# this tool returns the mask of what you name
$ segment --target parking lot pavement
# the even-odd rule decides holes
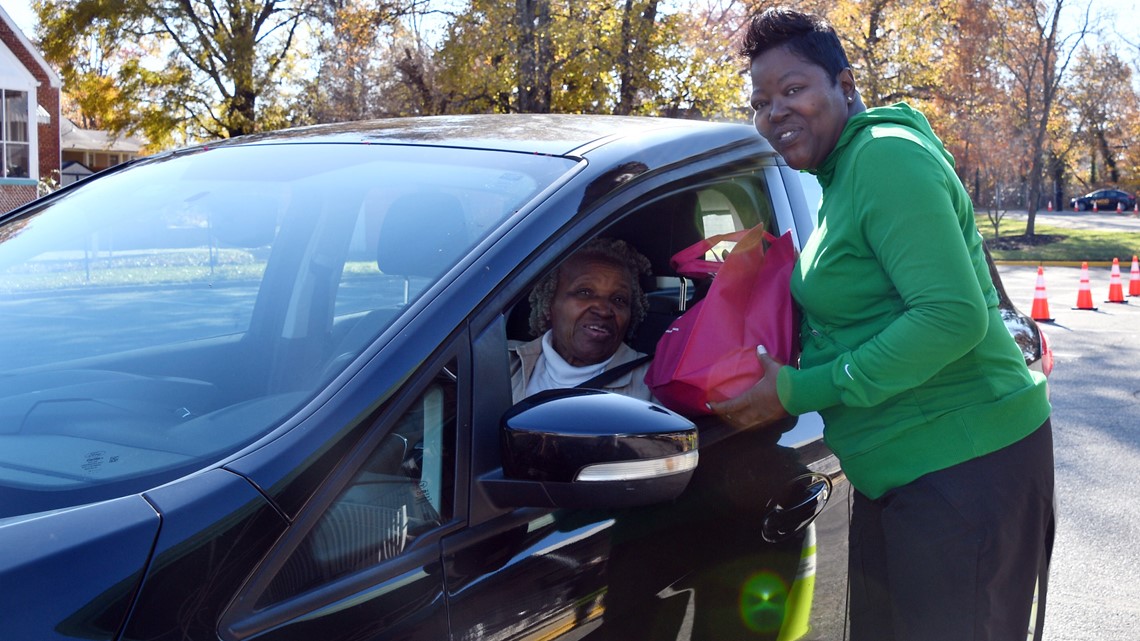
[[[1140,297],[1128,297],[1131,262],[1131,257],[1121,257],[1119,267],[1125,304],[1113,304],[1107,303],[1111,281],[1111,266],[1094,265],[1089,267],[1089,287],[1096,312],[1076,310],[1082,270],[1078,267],[1044,265],[1043,269],[1048,303],[1056,324],[1059,329],[1077,329],[1082,328],[1103,330],[1118,326],[1123,330],[1137,327],[1122,319],[1140,320]],[[1017,307],[1027,314],[1031,312],[1036,287],[1037,267],[1029,265],[999,265],[999,272],[1007,292]],[[1120,323],[1110,321],[1106,323],[1107,318],[1094,318],[1097,313],[1110,319],[1115,314],[1123,314]]]
[[[1115,231],[1140,231],[1140,216],[1133,211],[1118,213],[1114,211],[1106,212],[1073,212],[1069,210],[1053,211],[1038,211],[1035,218],[1035,225],[1045,225],[1065,228],[1088,229]],[[1027,213],[1023,210],[1010,210],[1003,213],[1003,222],[1027,220]],[[986,212],[978,209],[977,214],[981,219],[978,224],[982,226],[986,217]]]
[[[1136,563],[1135,541],[1140,527],[1140,473],[1140,412],[1136,410],[1140,393],[1140,297],[1128,299],[1130,258],[1122,267],[1122,288],[1127,304],[1107,303],[1110,281],[1110,267],[1089,268],[1089,287],[1096,311],[1075,310],[1081,275],[1080,267],[1044,267],[1047,300],[1054,322],[1041,325],[1054,351],[1055,368],[1049,382],[1053,414],[1058,523],[1045,625],[1045,641],[1134,641],[1140,628],[1140,564]],[[1036,266],[998,266],[1005,288],[1017,306],[1027,314],[1032,309],[1037,273]]]

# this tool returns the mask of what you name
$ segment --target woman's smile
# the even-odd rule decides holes
[[[566,362],[577,367],[601,362],[614,355],[624,338],[630,321],[633,286],[629,272],[621,266],[594,258],[571,258],[561,267],[555,296],[550,309],[553,346]]]
[[[844,69],[833,79],[823,67],[803,59],[786,47],[776,47],[756,57],[751,64],[752,91],[751,102],[755,112],[754,122],[757,129],[784,158],[788,165],[796,169],[813,169],[821,165],[835,146],[852,110],[852,98],[855,92],[854,79],[849,69]]]

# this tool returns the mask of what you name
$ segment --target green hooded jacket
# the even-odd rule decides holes
[[[855,488],[872,499],[921,476],[999,450],[1034,432],[1051,414],[1044,377],[1027,369],[1022,353],[1004,326],[970,199],[953,169],[953,161],[921,113],[904,104],[869,109],[850,118],[833,151],[815,172],[824,190],[816,230],[802,250],[792,277],[792,294],[802,310],[800,367],[783,367],[777,379],[779,399],[792,415],[818,410],[825,422],[825,438]]]

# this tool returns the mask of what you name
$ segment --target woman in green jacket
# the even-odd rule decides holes
[[[803,314],[799,368],[776,363],[758,348],[767,375],[741,397],[710,405],[724,419],[741,428],[761,426],[788,415],[818,411],[825,421],[825,437],[856,491],[850,538],[852,640],[954,640],[1023,639],[1028,628],[1035,582],[1044,559],[1053,498],[1053,469],[1050,410],[1044,378],[1030,371],[1003,323],[969,197],[953,169],[953,161],[921,113],[904,104],[868,109],[860,101],[853,73],[833,28],[820,18],[786,9],[769,9],[752,20],[741,51],[750,59],[755,126],[793,168],[813,172],[824,189],[816,230],[803,249],[792,277],[792,293]]]

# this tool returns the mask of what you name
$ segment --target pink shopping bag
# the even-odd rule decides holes
[[[755,354],[755,346],[763,344],[775,360],[792,364],[798,353],[798,329],[797,314],[790,293],[790,277],[797,256],[789,231],[777,239],[759,227],[709,238],[673,255],[672,264],[677,273],[694,278],[713,277],[708,295],[676,320],[659,340],[654,358],[644,379],[656,398],[668,408],[686,415],[710,414],[705,403],[735,397],[749,388],[763,376],[763,368]],[[705,260],[706,252],[718,242],[737,239],[737,245],[723,262]]]

